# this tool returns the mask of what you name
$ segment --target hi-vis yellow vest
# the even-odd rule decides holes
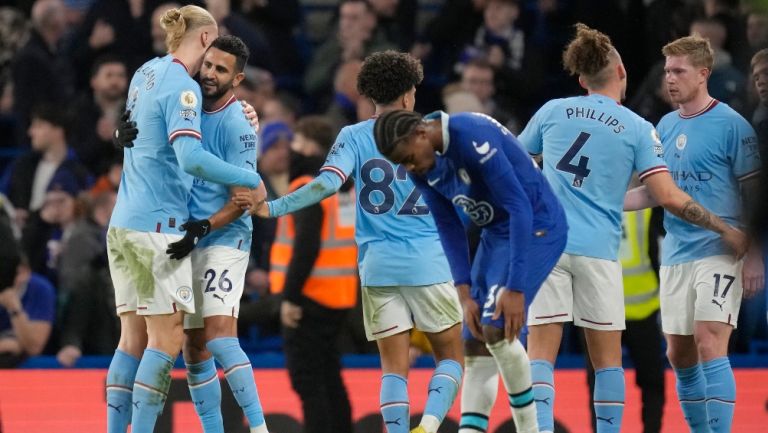
[[[623,269],[623,278],[626,318],[628,320],[643,320],[659,309],[659,283],[650,261],[648,252],[649,232],[651,213],[651,208],[640,211],[623,213],[623,229],[619,255]]]
[[[347,198],[340,192],[320,201],[324,214],[321,234],[322,234],[320,250],[311,273],[302,290],[303,295],[328,308],[339,309],[355,307],[358,284],[357,271],[357,252],[354,236],[354,221],[344,221],[341,201]],[[283,292],[287,269],[293,253],[295,234],[293,218],[290,214],[278,218],[276,238],[272,246],[270,257],[270,292],[275,293]],[[311,176],[303,176],[294,180],[290,186],[290,192],[313,180]],[[353,204],[353,200],[346,200]]]

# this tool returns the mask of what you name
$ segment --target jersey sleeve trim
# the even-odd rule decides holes
[[[663,165],[661,166],[656,166],[648,169],[642,172],[638,175],[640,180],[642,180],[654,174],[660,173],[663,172],[667,172],[669,171],[667,166]]]
[[[746,180],[751,179],[757,176],[761,173],[761,169],[757,169],[736,178],[740,182],[742,182]]]
[[[202,137],[199,131],[192,129],[180,129],[172,132],[169,136],[169,142],[171,142],[177,138],[181,136],[189,136],[194,137],[201,140]]]
[[[327,165],[322,167],[319,171],[329,171],[339,176],[343,184],[345,181],[346,183],[347,177],[342,170],[334,166]]]

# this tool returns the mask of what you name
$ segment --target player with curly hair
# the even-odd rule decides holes
[[[376,340],[380,351],[383,373],[380,398],[381,410],[388,433],[407,433],[409,429],[409,404],[406,380],[409,368],[409,330],[414,327],[425,332],[433,348],[437,366],[429,385],[429,394],[421,423],[414,431],[435,433],[453,402],[462,379],[463,352],[461,338],[462,309],[433,218],[403,166],[391,163],[378,152],[373,134],[374,120],[370,119],[342,129],[319,174],[314,180],[292,193],[258,208],[245,194],[241,203],[263,217],[278,217],[313,204],[337,192],[350,175],[354,178],[357,198],[355,236],[359,251],[359,272],[361,280],[365,331],[369,340]],[[408,54],[390,51],[371,54],[365,60],[358,78],[358,89],[361,95],[371,99],[376,108],[374,118],[393,110],[413,110],[417,85],[424,79],[419,61]]]

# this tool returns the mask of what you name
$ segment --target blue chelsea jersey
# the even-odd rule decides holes
[[[605,95],[591,95],[552,100],[539,109],[518,138],[531,154],[543,156],[543,172],[563,206],[568,220],[569,231],[565,253],[617,261],[621,234],[621,225],[624,197],[633,172],[637,172],[641,180],[658,172],[667,171],[658,135],[652,125],[630,110]]]
[[[566,232],[567,228],[563,209],[536,164],[511,133],[494,119],[480,113],[462,113],[451,115],[440,112],[426,117],[427,120],[441,117],[443,132],[443,152],[436,155],[435,165],[423,176],[413,176],[435,216],[457,282],[466,282],[469,262],[463,258],[463,251],[452,251],[459,248],[465,248],[466,242],[453,242],[452,237],[460,238],[456,229],[460,224],[451,205],[460,209],[477,225],[484,230],[483,236],[497,236],[510,241],[510,256],[506,262],[510,265],[510,287],[521,288],[524,284],[526,247],[533,236]]]
[[[192,177],[183,172],[179,165],[171,143],[176,137],[189,136],[200,139],[201,92],[198,85],[189,75],[184,65],[170,55],[151,60],[138,69],[130,83],[127,107],[138,126],[139,132],[133,147],[125,149],[122,175],[116,203],[109,225],[135,230],[179,234],[179,226],[187,220],[189,214],[187,206]]]
[[[726,104],[713,99],[701,112],[685,117],[676,110],[663,117],[657,126],[664,146],[665,157],[672,176],[678,186],[703,206],[729,224],[736,227],[741,226],[741,195],[739,182],[755,177],[760,171],[759,147],[755,132],[746,120]],[[731,253],[716,233],[688,223],[665,211],[664,225],[667,232],[662,248],[662,265],[671,265],[688,262],[712,256]]]
[[[202,144],[203,148],[224,161],[242,168],[256,171],[257,147],[257,136],[242,112],[242,108],[233,95],[222,107],[212,112],[203,111],[202,122],[203,139]],[[195,220],[206,219],[217,212],[226,205],[230,197],[230,187],[198,178],[194,178],[189,205],[190,217]],[[221,228],[213,231],[199,242],[198,247],[223,246],[249,251],[252,238],[252,219],[246,211],[240,218]]]

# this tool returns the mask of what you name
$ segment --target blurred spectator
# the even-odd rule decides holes
[[[39,355],[47,344],[55,317],[56,296],[54,287],[42,276],[32,273],[26,263],[20,263],[18,259],[14,261],[3,259],[0,264],[4,268],[12,266],[16,268],[10,285],[6,285],[7,281],[2,282],[4,286],[0,291],[0,368],[9,368],[14,367],[28,356]],[[9,246],[12,242],[6,243],[6,235],[1,235],[4,247]]]
[[[209,12],[217,22],[219,27],[219,34],[224,35],[233,35],[242,39],[248,47],[251,54],[248,60],[248,64],[270,70],[273,70],[272,59],[272,53],[264,34],[247,19],[236,11],[232,11],[231,0],[206,0],[206,7]]]
[[[645,10],[645,29],[643,36],[645,43],[645,55],[650,62],[654,63],[662,58],[661,50],[664,45],[673,40],[688,35],[691,23],[695,17],[696,11],[690,0],[652,0]]]
[[[749,45],[749,58],[745,59],[747,62],[751,62],[752,56],[760,50],[768,47],[768,12],[762,11],[761,12],[755,11],[748,15],[746,27],[746,38]],[[750,66],[749,72],[753,72]]]
[[[749,46],[746,37],[746,31],[745,18],[741,14],[739,7],[740,0],[703,0],[704,13],[707,18],[711,18],[721,22],[725,29],[725,38],[721,47],[731,54],[734,59],[744,59],[744,62],[736,62],[742,73],[748,72]]]
[[[95,197],[104,192],[111,191],[116,193],[120,183],[122,172],[122,158],[119,157],[120,161],[116,160],[111,163],[106,173],[96,179],[89,192],[90,197]]]
[[[443,91],[443,104],[447,113],[452,114],[462,112],[473,112],[484,113],[484,109],[478,97],[474,93],[462,89],[456,85],[447,85]]]
[[[297,28],[301,22],[302,14],[299,0],[242,0],[240,9],[248,18],[264,35],[271,50],[272,72],[278,75],[288,75],[301,74],[303,70],[303,64],[294,35]]]
[[[628,104],[629,108],[654,125],[658,124],[662,117],[668,113],[671,109],[675,108],[671,102],[666,87],[666,82],[664,72],[664,63],[660,62],[653,66],[644,79],[635,95]]]
[[[768,170],[764,167],[768,159],[768,48],[758,51],[753,57],[751,63],[752,78],[759,97],[759,104],[752,118],[752,122],[758,137],[758,142],[761,160],[764,165],[761,176],[759,196],[755,204],[750,221],[754,236],[762,245],[766,267],[768,267]]]
[[[68,26],[73,29],[80,27],[85,19],[88,12],[92,7],[96,0],[64,0],[66,21]]]
[[[412,54],[420,59],[424,59],[431,54],[431,58],[437,63],[439,71],[448,74],[463,47],[472,41],[476,31],[483,23],[483,12],[489,0],[446,0],[437,16],[428,23],[425,30],[412,50]]]
[[[518,0],[490,0],[483,13],[483,24],[476,30],[472,43],[465,48],[459,60],[460,66],[456,69],[460,70],[462,64],[474,59],[483,59],[498,70],[506,69],[518,71],[522,68],[525,51],[525,36],[523,31],[514,24],[520,14]]]
[[[234,87],[234,92],[237,99],[248,102],[253,106],[257,113],[263,113],[265,104],[268,99],[275,97],[275,83],[272,74],[266,70],[252,66],[246,65],[244,69],[244,78],[238,86]],[[260,117],[260,123],[264,119]]]
[[[17,225],[23,227],[30,213],[37,211],[42,207],[45,197],[46,190],[52,178],[59,168],[65,168],[76,174],[85,183],[88,177],[87,170],[75,159],[73,151],[67,146],[65,125],[68,123],[61,109],[50,106],[41,106],[32,113],[32,121],[29,130],[33,152],[21,156],[10,166],[4,176],[2,185],[9,199],[16,209]]]
[[[115,54],[125,63],[128,70],[133,71],[149,59],[152,54],[152,43],[150,25],[149,21],[158,0],[100,0],[95,2],[88,12],[72,42],[70,49],[74,65],[81,74],[77,76],[77,87],[81,90],[87,89],[89,76],[87,72],[92,70],[95,61],[100,57],[106,54]]]
[[[162,57],[167,53],[167,48],[165,42],[166,33],[162,28],[160,22],[162,17],[167,10],[181,7],[180,3],[171,2],[163,3],[157,6],[153,11],[150,18],[150,28],[151,44],[153,55]]]
[[[261,124],[266,124],[276,122],[284,123],[291,128],[295,125],[300,103],[291,95],[282,93],[266,99],[263,103],[259,118]]]
[[[418,12],[417,0],[368,0],[376,15],[379,28],[383,31],[384,35],[387,40],[396,44],[401,51],[408,51],[412,46],[415,41],[416,23]]]
[[[527,53],[528,58],[524,76],[526,80],[524,86],[528,89],[530,102],[522,107],[526,110],[524,118],[528,118],[537,109],[548,100],[574,94],[582,91],[575,80],[571,80],[562,66],[561,58],[563,49],[571,37],[573,20],[565,6],[567,3],[556,0],[537,0],[538,7],[528,11],[529,15],[522,20],[523,23],[527,22],[526,32],[529,42]],[[496,83],[500,82],[502,77],[497,77]],[[505,96],[512,98],[511,93]]]
[[[717,19],[702,18],[694,20],[691,26],[691,35],[697,34],[709,40],[714,53],[714,62],[708,82],[708,88],[711,96],[729,105],[738,112],[742,113],[746,110],[745,76],[733,64],[733,56],[723,48],[727,37],[727,29],[723,22]]]
[[[260,149],[258,161],[258,169],[265,180],[265,186],[269,195],[279,197],[286,194],[289,181],[289,173],[290,161],[289,154],[291,141],[293,140],[293,132],[291,128],[287,123],[281,122],[272,122],[263,124],[260,134]]]
[[[462,90],[470,92],[477,96],[483,108],[481,111],[497,120],[513,132],[520,131],[520,122],[514,115],[503,108],[497,98],[495,84],[495,71],[493,66],[485,60],[481,59],[475,59],[466,64],[462,71],[460,85]]]
[[[81,217],[83,213],[82,201],[78,200],[78,196],[88,185],[78,176],[67,168],[61,168],[56,171],[47,188],[43,205],[39,212],[33,213],[24,228],[22,238],[22,244],[32,270],[45,276],[52,282],[58,281],[59,263],[64,243],[70,238],[75,224]]]
[[[107,263],[106,232],[116,198],[116,192],[108,191],[95,196],[92,200],[86,216],[75,223],[68,238],[63,245],[59,266],[59,288],[60,298],[64,298],[61,322],[60,349],[56,357],[63,366],[72,367],[82,354],[97,355],[112,354],[119,340],[119,320],[115,313],[114,289],[111,280]]]
[[[92,174],[100,175],[106,172],[119,153],[112,144],[112,135],[118,120],[123,112],[128,81],[125,64],[115,56],[108,55],[98,59],[94,64],[91,74],[90,86],[93,94],[82,95],[74,104],[74,111],[77,117],[77,122],[73,122],[70,143],[79,159]]]
[[[11,82],[11,68],[13,60],[16,54],[24,45],[27,41],[29,36],[29,26],[23,14],[16,9],[8,7],[2,7],[0,10],[0,88],[5,93],[6,86],[9,86]],[[4,106],[0,108],[0,113],[6,113],[10,110]]]
[[[301,398],[306,433],[352,433],[351,409],[346,389],[341,376],[341,357],[338,341],[350,309],[355,306],[358,283],[353,221],[345,220],[342,207],[355,202],[348,192],[333,195],[318,203],[278,219],[277,238],[271,249],[270,292],[283,294],[280,315],[283,329],[286,363],[293,388]],[[324,117],[308,116],[298,122],[292,145],[296,156],[291,167],[291,192],[312,180],[324,161],[333,141],[332,126]]]
[[[751,49],[755,51],[768,47],[768,13],[755,11],[749,14],[747,18],[746,37]]]
[[[332,81],[336,70],[342,63],[353,60],[361,60],[370,53],[393,48],[393,44],[386,40],[382,33],[377,31],[376,17],[369,3],[364,0],[343,0],[339,7],[339,13],[338,30],[335,36],[330,38],[316,49],[305,73],[304,82],[305,91],[319,102],[320,107],[327,107],[331,98],[333,85]]]
[[[338,69],[334,81],[334,96],[331,104],[325,114],[334,126],[334,130],[337,132],[343,127],[368,118],[373,115],[374,109],[373,105],[368,99],[361,97],[357,89],[357,77],[361,68],[362,62],[358,60],[354,60],[343,63]]]
[[[43,103],[50,103],[59,107],[59,110],[72,100],[74,80],[73,70],[68,55],[61,50],[61,42],[67,31],[63,2],[59,0],[37,0],[33,6],[31,19],[32,31],[28,42],[17,54],[12,67],[13,97],[14,111],[18,120],[16,128],[17,143],[27,143],[25,135],[29,126],[31,113],[34,108]]]

